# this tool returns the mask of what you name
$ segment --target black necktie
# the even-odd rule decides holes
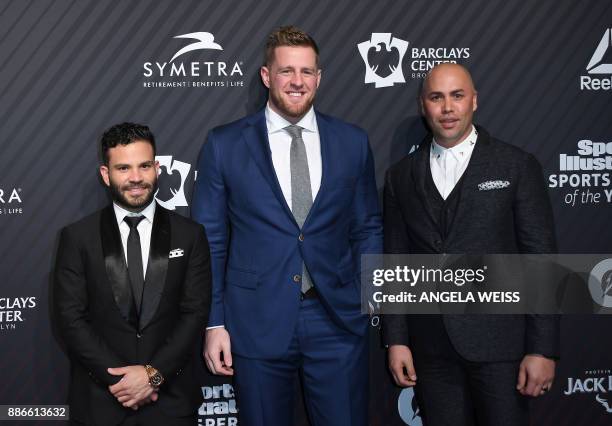
[[[133,295],[138,315],[140,314],[144,284],[144,279],[142,259],[142,254],[139,233],[137,227],[140,222],[145,218],[141,215],[139,216],[125,217],[124,220],[129,226],[130,230],[127,242],[127,249],[128,271]]]

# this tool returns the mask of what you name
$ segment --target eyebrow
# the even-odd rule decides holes
[[[113,166],[114,168],[131,167],[131,165],[126,163],[118,163]],[[148,160],[137,165],[140,166],[148,165],[152,165],[154,164],[154,160]]]

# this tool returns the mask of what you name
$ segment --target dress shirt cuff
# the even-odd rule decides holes
[[[216,325],[218,326],[214,326],[206,327],[206,330],[209,330],[217,328],[224,328],[224,325]]]

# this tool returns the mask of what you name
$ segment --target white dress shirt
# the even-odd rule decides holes
[[[113,205],[120,232],[124,255],[125,256],[126,264],[128,263],[127,254],[127,242],[130,230],[129,225],[123,220],[127,216],[136,216],[143,215],[144,219],[140,221],[137,227],[139,235],[142,254],[143,277],[146,277],[146,272],[148,261],[151,237],[153,221],[157,202],[153,201],[142,211],[138,213],[131,212],[121,207],[114,202]]]
[[[292,139],[288,132],[284,128],[291,125],[287,120],[271,109],[268,102],[265,111],[266,123],[271,154],[274,169],[284,197],[290,209],[292,208],[291,193],[290,149]],[[322,172],[322,165],[319,133],[316,118],[313,107],[309,110],[296,125],[303,128],[302,132],[302,136],[305,146],[311,186],[312,198],[314,200],[320,188]]]
[[[466,139],[457,145],[451,148],[445,148],[438,144],[434,139],[431,145],[430,158],[430,167],[433,180],[441,196],[446,200],[465,171],[467,167],[477,140],[477,132],[473,125],[472,130]]]

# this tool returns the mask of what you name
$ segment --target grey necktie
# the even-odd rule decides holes
[[[291,199],[292,213],[301,230],[313,203],[311,185],[305,146],[302,136],[302,128],[295,125],[291,125],[284,128],[292,138],[290,150],[291,192]],[[312,280],[304,264],[303,263],[302,269],[301,292],[306,293],[313,285]]]

